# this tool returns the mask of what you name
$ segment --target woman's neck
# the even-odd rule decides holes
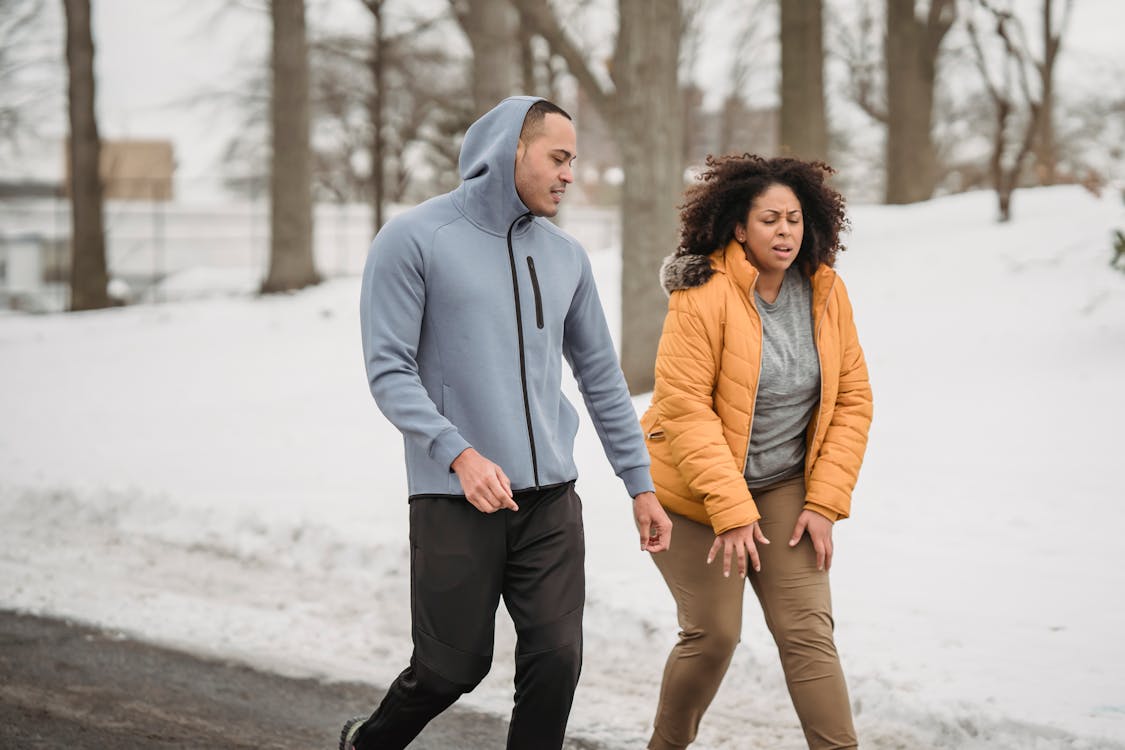
[[[776,271],[764,272],[759,269],[755,290],[760,297],[767,303],[771,304],[775,302],[780,292],[785,277],[785,273]]]

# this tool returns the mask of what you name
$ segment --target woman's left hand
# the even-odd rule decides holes
[[[832,532],[833,522],[824,516],[810,510],[803,510],[798,519],[792,537],[789,542],[790,547],[795,546],[806,531],[809,535],[817,554],[817,569],[826,571],[830,569],[833,553]]]

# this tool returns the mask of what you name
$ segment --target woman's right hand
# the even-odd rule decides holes
[[[747,573],[746,562],[748,556],[755,572],[760,572],[760,561],[755,542],[766,544],[770,543],[761,530],[757,521],[747,526],[737,527],[717,535],[707,557],[707,564],[711,564],[717,556],[719,550],[723,549],[723,575],[728,578],[730,574],[732,556],[737,555],[739,574],[744,579]]]

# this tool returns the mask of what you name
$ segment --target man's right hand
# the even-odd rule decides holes
[[[467,448],[453,460],[451,468],[457,474],[468,501],[481,512],[490,513],[505,508],[515,511],[519,509],[512,496],[510,481],[499,466],[484,457],[472,448]]]

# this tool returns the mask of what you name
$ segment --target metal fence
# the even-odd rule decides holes
[[[155,202],[107,201],[104,209],[107,263],[111,280],[111,294],[127,302],[157,302],[226,293],[253,293],[267,274],[269,258],[269,204],[265,201]],[[71,226],[69,201],[61,198],[0,199],[0,308],[47,312],[63,310],[68,306]],[[317,270],[326,278],[360,274],[372,236],[372,211],[368,205],[320,203],[314,209],[314,253]],[[578,237],[589,250],[599,250],[618,245],[619,219],[616,210],[576,206],[565,209],[559,224]],[[388,212],[392,216],[406,207],[392,206]]]

